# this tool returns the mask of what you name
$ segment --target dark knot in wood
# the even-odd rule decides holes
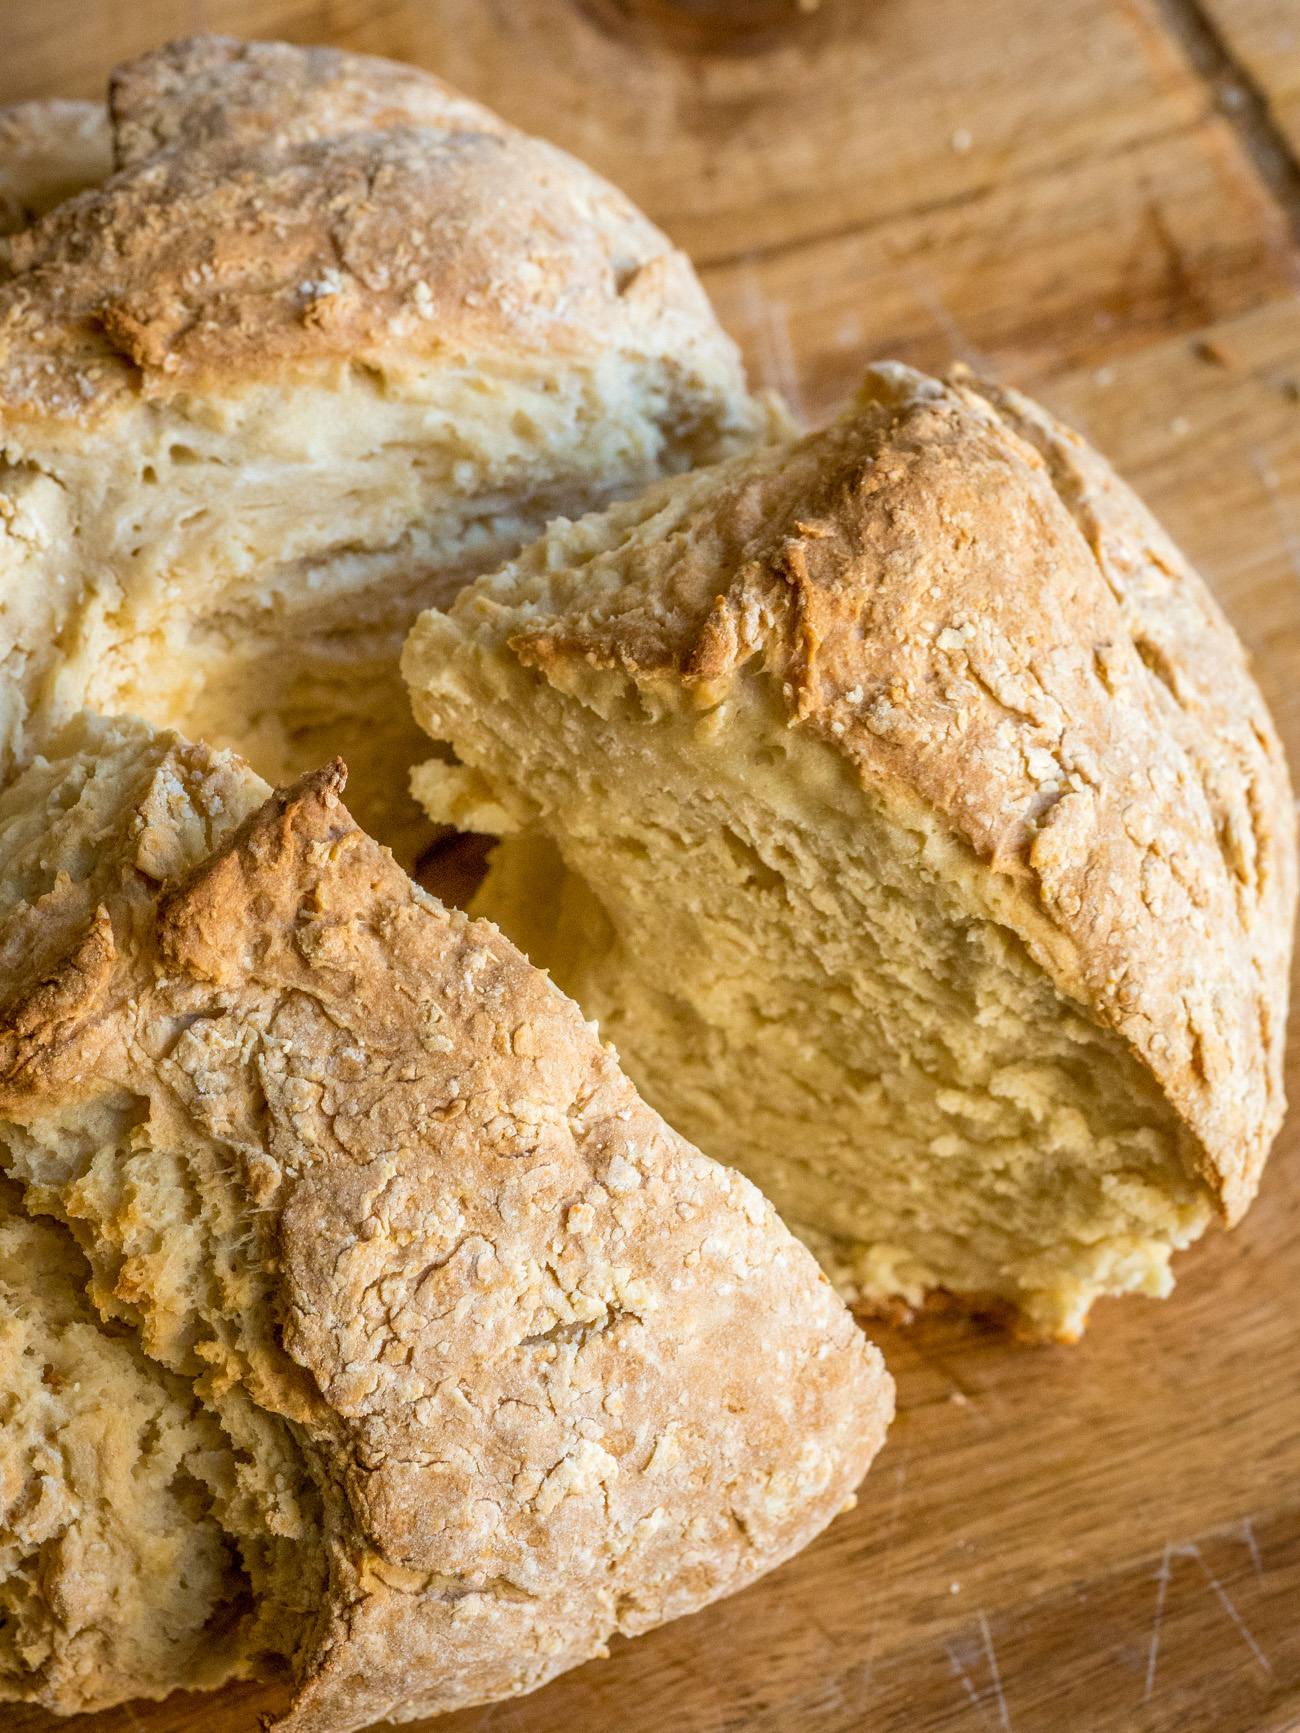
[[[574,0],[581,10],[610,33],[643,41],[652,41],[681,52],[706,55],[756,53],[785,41],[816,40],[824,35],[830,16],[864,0]]]

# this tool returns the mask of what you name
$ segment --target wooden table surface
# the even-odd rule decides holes
[[[1300,0],[648,0],[0,0],[0,101],[98,94],[113,61],[196,29],[334,43],[429,65],[520,124],[573,150],[623,185],[690,253],[753,370],[815,424],[847,397],[865,360],[887,355],[938,368],[955,356],[1034,391],[1088,434],[1141,490],[1206,574],[1248,644],[1293,760],[1300,755]],[[933,1317],[907,1330],[876,1330],[899,1384],[899,1418],[856,1508],[802,1556],[744,1594],[612,1652],[529,1698],[442,1719],[441,1733],[1265,1733],[1300,1727],[1300,1119],[1292,1118],[1247,1222],[1182,1256],[1169,1302],[1102,1302],[1082,1346],[1026,1348],[968,1322]],[[249,1733],[283,1698],[252,1686],[77,1719],[77,1733]],[[12,1707],[0,1715],[5,1733],[47,1733],[66,1722]],[[1300,1033],[1289,1084],[1300,1103]]]

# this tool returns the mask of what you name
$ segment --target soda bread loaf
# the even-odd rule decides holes
[[[520,1693],[632,1634],[738,1588],[806,1543],[840,1509],[880,1444],[893,1401],[890,1379],[820,1271],[751,1183],[693,1150],[642,1102],[579,1010],[492,928],[447,910],[413,885],[340,804],[337,767],[272,796],[240,760],[133,721],[81,717],[0,799],[0,1412],[0,1698],[71,1712],[242,1676],[287,1676],[295,1690],[281,1733],[332,1733]]]
[[[275,781],[344,751],[360,819],[409,862],[432,834],[406,789],[405,765],[426,752],[397,671],[402,636],[420,607],[449,601],[465,578],[500,564],[557,513],[581,511],[766,438],[775,411],[748,395],[735,347],[719,328],[688,262],[623,196],[565,153],[525,136],[427,73],[339,51],[198,36],[119,67],[110,87],[116,174],[7,241],[0,303],[0,776],[28,760],[79,707],[132,713],[239,750]]]
[[[106,106],[100,103],[47,100],[0,107],[0,236],[16,233],[74,194],[107,181],[113,169],[112,135]]]
[[[1249,1204],[1283,1110],[1281,1070],[1296,874],[1293,806],[1282,752],[1238,642],[1202,584],[1152,518],[1094,451],[1027,399],[958,374],[944,384],[889,364],[870,373],[856,411],[822,433],[653,488],[639,501],[550,529],[543,541],[415,626],[404,659],[417,716],[465,765],[430,764],[415,779],[434,816],[504,836],[477,903],[598,1020],[648,1100],[703,1149],[750,1174],[851,1294],[916,1304],[931,1289],[1016,1308],[1029,1330],[1074,1337],[1098,1294],[1167,1292],[1170,1253],[1198,1236],[1216,1209],[1231,1224]]]

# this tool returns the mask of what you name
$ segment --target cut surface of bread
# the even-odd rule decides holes
[[[46,99],[0,108],[0,236],[17,232],[75,194],[104,183],[113,171],[113,141],[108,111],[105,104]],[[5,269],[0,253],[0,274]]]
[[[1170,1252],[1191,1242],[1219,1209],[1230,1222],[1248,1205],[1282,1112],[1281,1069],[1296,872],[1293,811],[1282,753],[1235,636],[1167,536],[1097,454],[1026,399],[957,374],[946,385],[888,365],[870,373],[857,410],[821,434],[650,489],[642,500],[565,525],[413,629],[404,660],[417,717],[464,762],[424,766],[413,782],[434,817],[503,836],[476,903],[594,1016],[649,1100],[704,1149],[750,1173],[851,1295],[917,1303],[929,1289],[1014,1307],[1031,1331],[1074,1337],[1098,1294],[1167,1292]]]
[[[750,1182],[693,1150],[643,1103],[577,1008],[492,928],[445,909],[411,883],[343,808],[337,766],[273,796],[239,759],[133,721],[80,717],[0,798],[0,1304],[0,1698],[74,1712],[239,1677],[286,1676],[295,1690],[284,1733],[338,1733],[523,1692],[630,1635],[738,1588],[803,1545],[839,1511],[879,1446],[893,1401],[889,1376],[814,1262]]]
[[[414,68],[337,51],[198,36],[119,67],[110,89],[116,174],[9,239],[0,277],[0,670],[0,773],[27,761],[78,707],[136,714],[240,751],[274,781],[344,752],[359,818],[409,863],[431,835],[400,770],[424,751],[396,668],[403,634],[420,607],[448,601],[465,579],[499,564],[554,517],[632,493],[654,478],[761,443],[777,410],[748,396],[735,347],[719,328],[687,259],[621,195],[580,164]]]

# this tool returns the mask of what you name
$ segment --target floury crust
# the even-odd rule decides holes
[[[492,928],[445,909],[418,889],[348,816],[336,766],[273,796],[240,760],[137,723],[83,718],[0,798],[0,954],[8,987],[0,1045],[0,1385],[7,1413],[0,1454],[0,1697],[72,1712],[234,1677],[287,1676],[295,1691],[282,1733],[334,1733],[523,1692],[602,1649],[611,1632],[636,1633],[739,1587],[804,1544],[840,1509],[878,1447],[893,1404],[889,1378],[819,1270],[752,1185],[693,1150],[645,1105],[575,1007]]]

